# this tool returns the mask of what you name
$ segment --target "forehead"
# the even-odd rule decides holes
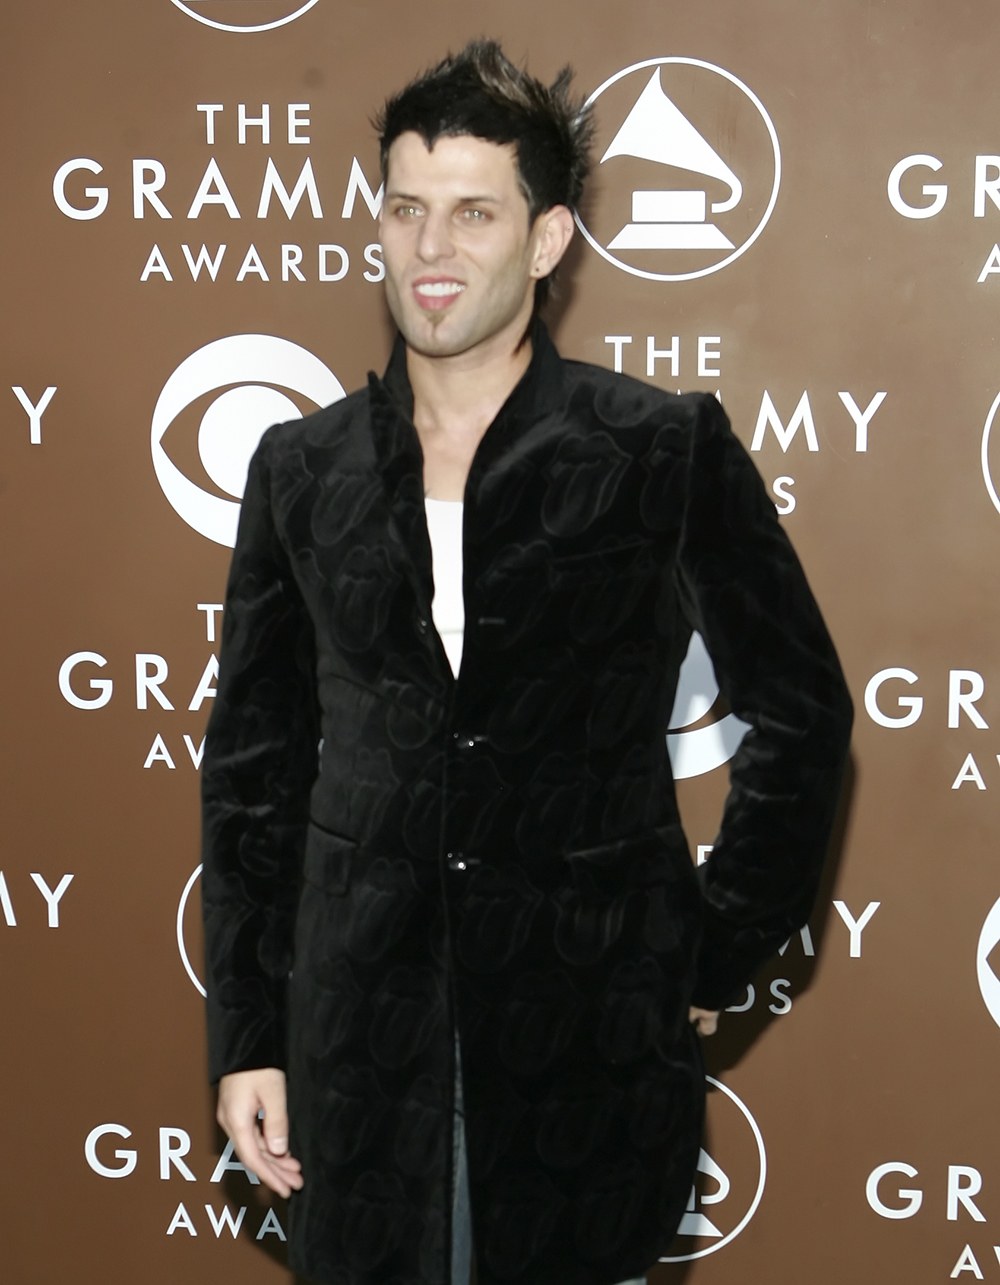
[[[429,149],[421,135],[414,131],[405,131],[393,142],[389,151],[387,173],[389,191],[403,191],[412,196],[425,188],[461,195],[495,195],[501,199],[520,195],[516,164],[516,147],[512,144],[498,144],[469,135],[439,136]]]

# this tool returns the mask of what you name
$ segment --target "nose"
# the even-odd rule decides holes
[[[450,224],[446,215],[442,212],[428,211],[422,221],[417,247],[418,255],[424,262],[431,263],[450,256],[453,252]]]

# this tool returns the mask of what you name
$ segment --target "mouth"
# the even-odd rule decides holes
[[[426,311],[441,311],[451,306],[467,288],[464,282],[450,278],[439,279],[422,278],[413,283],[413,292],[420,307]]]

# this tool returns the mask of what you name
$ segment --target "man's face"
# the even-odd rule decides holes
[[[529,223],[528,204],[517,183],[515,147],[498,145],[466,135],[438,138],[431,150],[416,132],[406,132],[397,138],[390,148],[385,198],[380,221],[388,303],[396,324],[410,347],[429,357],[446,357],[466,352],[503,331],[523,314],[522,331],[531,307],[538,236]]]

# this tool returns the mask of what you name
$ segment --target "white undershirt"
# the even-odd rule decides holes
[[[463,501],[443,501],[425,497],[425,507],[432,554],[433,581],[435,590],[432,605],[433,623],[440,636],[453,673],[457,677],[461,662],[464,638],[463,551],[462,543],[463,525]]]

